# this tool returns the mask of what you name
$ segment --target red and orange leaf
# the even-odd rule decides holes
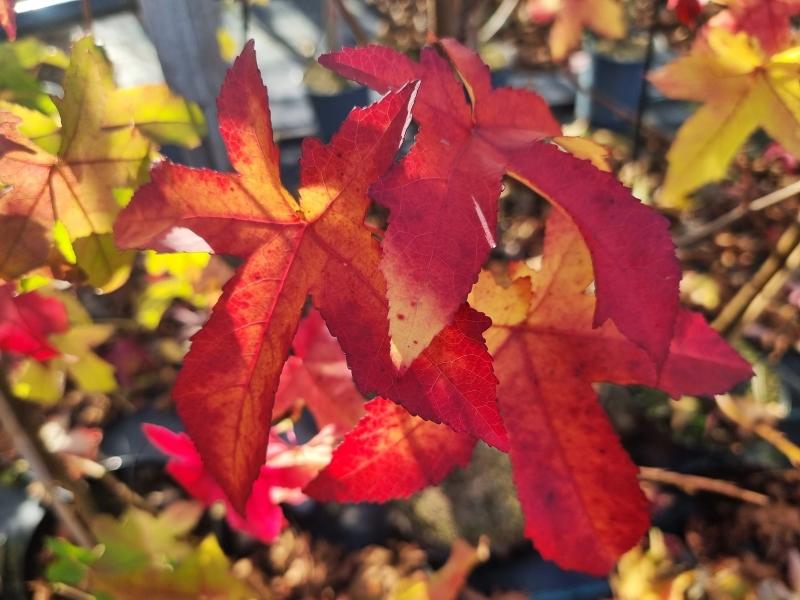
[[[56,100],[61,126],[47,135],[48,147],[57,149],[54,153],[44,150],[18,131],[19,119],[7,112],[0,113],[0,278],[12,279],[46,263],[53,247],[54,229],[58,222],[73,248],[78,266],[84,271],[90,284],[108,291],[123,284],[134,256],[119,253],[110,237],[113,221],[121,207],[114,195],[115,189],[136,186],[156,147],[146,136],[191,146],[199,142],[198,129],[202,129],[202,117],[198,117],[196,106],[171,94],[165,86],[119,89],[114,86],[110,65],[101,51],[88,36],[75,42],[63,82],[64,96]]]
[[[195,336],[173,393],[181,415],[208,468],[237,507],[243,507],[263,456],[279,377],[300,319],[301,309],[309,294],[346,355],[357,385],[364,393],[380,393],[411,404],[428,418],[446,419],[455,411],[461,425],[495,445],[504,446],[505,435],[494,398],[495,381],[486,347],[470,320],[454,323],[436,348],[430,349],[401,374],[390,357],[385,280],[379,268],[380,247],[363,221],[369,202],[366,189],[390,166],[406,127],[415,86],[406,86],[369,108],[354,110],[328,146],[311,139],[303,145],[300,202],[284,191],[278,178],[277,151],[272,140],[266,97],[251,42],[236,61],[223,85],[218,106],[223,135],[237,173],[227,174],[187,168],[165,162],[153,169],[151,182],[140,188],[117,222],[116,231],[120,245],[189,251],[203,247],[243,257],[246,261],[226,287],[206,326]],[[465,385],[446,376],[459,370],[471,373]]]
[[[50,334],[62,332],[67,329],[68,325],[66,309],[60,301],[54,298],[43,296],[35,292],[31,292],[14,296],[14,285],[0,285],[0,350],[26,355],[40,362],[56,356],[60,353],[47,339]]]
[[[0,0],[0,26],[4,29],[9,40],[14,41],[16,38],[16,25],[15,4],[15,0]]]
[[[476,440],[471,436],[453,431],[448,426],[433,423],[411,415],[402,407],[379,396],[365,404],[366,414],[335,450],[331,462],[304,490],[309,496],[321,501],[355,502],[383,502],[391,499],[407,497],[428,486],[438,484],[453,468],[465,466],[469,462]]]
[[[698,315],[682,310],[660,376],[643,350],[624,337],[612,322],[594,329],[595,297],[586,291],[593,279],[590,255],[577,226],[561,212],[553,209],[548,220],[542,271],[534,272],[521,264],[511,267],[512,286],[502,289],[487,272],[482,275],[470,299],[475,306],[490,315],[495,325],[487,332],[487,342],[495,358],[495,371],[499,380],[498,400],[510,441],[513,474],[526,519],[526,532],[543,555],[564,567],[599,574],[607,573],[619,556],[637,542],[648,526],[647,505],[638,485],[636,468],[620,444],[591,385],[597,382],[658,386],[672,394],[721,392],[750,376],[750,367]]]
[[[544,142],[562,132],[543,100],[533,92],[508,88],[492,89],[488,69],[474,53],[452,40],[443,40],[440,45],[455,66],[470,94],[471,106],[465,101],[461,86],[434,48],[423,49],[419,64],[392,50],[376,46],[346,50],[320,58],[320,62],[339,73],[383,92],[400,88],[409,81],[420,80],[420,88],[412,111],[421,128],[411,152],[371,189],[375,199],[391,209],[382,266],[388,281],[392,343],[401,364],[408,365],[458,309],[494,243],[500,182],[507,171],[566,211],[578,224],[590,248],[597,275],[599,300],[596,324],[611,318],[627,337],[643,347],[657,364],[663,363],[677,310],[680,271],[665,219],[639,202],[609,176]],[[646,290],[649,298],[633,311],[629,300]],[[645,256],[651,261],[643,269]]]
[[[61,221],[72,240],[110,232],[119,207],[113,195],[114,188],[132,185],[137,180],[140,169],[152,151],[151,143],[132,127],[104,131],[102,125],[103,111],[113,84],[108,66],[90,37],[75,44],[64,82],[65,96],[57,103],[63,124],[60,148],[56,155],[49,154],[16,132],[17,118],[6,113],[0,116],[0,182],[9,186],[0,203],[0,277],[12,278],[44,263],[50,250],[55,220]]]
[[[553,60],[560,61],[566,58],[570,52],[579,46],[583,28],[587,27],[602,36],[614,39],[619,39],[625,36],[627,30],[622,2],[618,0],[527,0],[527,10],[532,21],[539,23],[553,22],[549,37],[550,52]]]
[[[364,398],[355,385],[344,354],[335,338],[331,335],[318,311],[312,310],[299,326],[292,345],[295,354],[284,365],[275,401],[274,416],[278,417],[292,408],[298,400],[302,400],[314,417],[319,428],[331,425],[342,434],[353,428],[364,413]]]

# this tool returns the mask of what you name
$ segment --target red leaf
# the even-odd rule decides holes
[[[501,412],[510,438],[513,473],[526,521],[526,533],[542,554],[565,568],[605,575],[620,555],[636,543],[648,526],[648,510],[636,478],[636,469],[619,442],[591,385],[600,381],[658,386],[674,395],[722,392],[751,375],[750,367],[699,316],[685,310],[680,313],[660,378],[644,351],[624,337],[612,322],[594,329],[595,298],[586,292],[594,277],[589,253],[577,227],[560,212],[553,210],[548,221],[542,270],[536,273],[519,264],[511,269],[512,286],[502,289],[487,272],[482,276],[471,297],[473,304],[491,316],[495,325],[487,332],[487,342],[494,355]]]
[[[436,424],[411,415],[403,408],[388,400],[378,397],[365,404],[366,414],[335,450],[331,462],[304,490],[310,496],[321,501],[355,502],[383,502],[390,499],[407,497],[428,486],[438,484],[454,467],[462,467],[469,462],[476,438],[454,431],[445,425]]]
[[[458,418],[453,427],[462,426],[501,448],[507,442],[494,398],[495,380],[483,341],[470,319],[458,321],[410,367],[400,373],[391,358],[387,317],[386,284],[379,268],[380,247],[363,221],[369,202],[366,189],[391,163],[405,129],[415,86],[408,86],[368,108],[354,110],[328,146],[309,139],[303,146],[300,203],[280,186],[276,150],[272,139],[265,93],[255,61],[253,46],[249,43],[227,76],[219,100],[221,130],[237,173],[229,174],[185,168],[165,161],[153,170],[150,183],[140,188],[115,225],[119,245],[189,250],[209,245],[214,251],[239,255],[246,260],[226,287],[206,326],[194,338],[173,392],[186,427],[208,468],[236,506],[242,509],[263,458],[279,378],[308,293],[343,349],[361,391],[386,395],[431,419]],[[460,372],[471,373],[466,383],[447,377]]]
[[[35,292],[13,296],[14,285],[8,284],[0,287],[0,350],[13,352],[26,355],[36,360],[43,361],[60,354],[47,340],[48,335],[66,330],[68,326],[67,315],[64,305],[56,299],[43,296]]]
[[[295,353],[284,365],[275,402],[274,417],[289,411],[298,399],[302,399],[314,417],[319,428],[332,424],[338,432],[344,433],[353,428],[363,414],[364,397],[355,386],[344,355],[337,341],[329,332],[319,312],[312,310],[299,326],[292,345]]]
[[[16,29],[15,0],[0,0],[0,25],[5,31],[10,41],[14,41],[16,38]]]
[[[328,461],[329,453],[325,441],[313,440],[306,445],[321,452],[305,452],[300,460],[290,456],[288,461],[284,457],[290,455],[293,448],[274,435],[271,441],[271,457],[261,467],[242,516],[236,511],[210,473],[205,469],[194,445],[187,435],[173,432],[163,427],[151,424],[143,424],[143,431],[152,444],[170,457],[166,471],[192,496],[208,507],[222,501],[226,506],[226,519],[231,527],[265,542],[272,542],[284,527],[285,521],[279,502],[286,501],[301,501],[303,497],[299,490],[315,477],[320,468]]]
[[[702,13],[702,6],[699,0],[668,0],[667,7],[675,12],[678,19],[681,22],[685,25],[690,26],[694,24],[697,18]]]
[[[611,318],[628,337],[643,347],[659,366],[664,362],[677,309],[680,271],[664,218],[642,205],[609,176],[543,142],[546,138],[560,135],[560,128],[542,99],[529,90],[491,89],[489,72],[476,55],[451,39],[440,44],[455,66],[470,93],[471,106],[464,100],[461,86],[433,48],[423,49],[419,65],[392,50],[373,46],[322,56],[320,62],[337,72],[383,92],[395,89],[414,79],[421,82],[413,113],[421,128],[412,151],[373,188],[374,198],[391,209],[382,268],[387,276],[392,340],[404,364],[408,364],[458,309],[493,245],[501,177],[506,171],[541,193],[576,220],[589,246],[598,279],[597,325]],[[628,300],[646,290],[649,301],[639,303],[640,309],[633,311]],[[641,269],[644,256],[654,261]]]
[[[792,42],[792,33],[791,18],[800,14],[800,0],[738,0],[730,3],[728,9],[715,16],[709,23],[709,27],[724,27],[734,32],[742,31],[758,39],[763,50],[769,55],[774,54],[790,47]]]

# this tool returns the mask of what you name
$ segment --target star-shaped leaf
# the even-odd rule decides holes
[[[657,365],[663,363],[671,336],[678,302],[679,268],[665,218],[643,205],[608,174],[546,142],[562,132],[543,99],[531,91],[506,88],[492,89],[489,71],[476,54],[451,39],[439,44],[454,66],[470,96],[470,104],[448,64],[433,47],[423,49],[419,64],[389,48],[375,46],[345,50],[321,57],[320,62],[344,76],[384,92],[398,89],[410,81],[421,81],[412,113],[421,127],[410,153],[371,189],[375,199],[390,209],[382,266],[387,279],[393,348],[401,365],[409,364],[461,306],[494,242],[502,175],[508,173],[568,213],[578,226],[589,247],[596,272],[598,302],[594,321],[597,326],[611,318],[624,334],[647,351]]]
[[[132,254],[120,254],[108,235],[120,206],[114,195],[116,189],[137,185],[156,148],[144,133],[166,141],[196,144],[202,127],[197,108],[172,95],[164,88],[135,88],[131,90],[117,90],[114,86],[109,65],[90,37],[75,43],[64,81],[64,96],[56,101],[61,129],[42,129],[42,116],[32,111],[12,109],[15,115],[0,112],[0,180],[6,187],[0,198],[0,278],[14,278],[46,263],[52,247],[56,225],[61,224],[68,242],[74,246],[74,259],[87,274],[91,285],[109,290],[125,281]],[[49,151],[23,136],[18,129],[21,115],[25,120],[22,125],[28,126],[28,118],[37,120],[33,128],[42,133],[41,145],[56,151]],[[130,108],[146,95],[151,97],[134,111]],[[143,119],[141,131],[135,124],[137,118]]]
[[[369,202],[366,189],[390,166],[408,122],[408,112],[416,86],[406,86],[366,109],[354,110],[329,145],[308,139],[303,148],[300,200],[293,198],[281,185],[278,170],[278,150],[273,141],[266,95],[250,42],[229,71],[217,102],[220,126],[235,173],[227,174],[186,168],[164,161],[151,170],[151,182],[140,188],[116,224],[117,241],[124,247],[146,247],[162,250],[208,250],[243,257],[244,263],[227,285],[207,324],[194,338],[173,392],[186,427],[207,467],[236,507],[242,510],[263,460],[276,388],[308,295],[341,345],[361,391],[386,395],[424,418],[446,422],[502,447],[506,442],[494,399],[494,379],[481,334],[489,322],[466,307],[409,368],[399,372],[391,360],[387,318],[386,284],[380,270],[380,247],[363,221]]]
[[[661,202],[668,206],[678,207],[686,205],[688,195],[701,186],[723,178],[735,154],[756,129],[761,128],[796,156],[800,153],[800,46],[771,55],[765,54],[754,39],[743,33],[735,34],[721,28],[712,28],[705,38],[697,41],[689,54],[679,58],[651,75],[651,81],[668,97],[689,100],[702,103],[695,113],[683,124],[667,156],[669,164],[665,182],[661,192]]]
[[[0,350],[31,357],[35,361],[46,360],[58,355],[58,350],[49,339],[49,335],[66,330],[68,326],[67,313],[63,304],[56,299],[47,297],[36,292],[14,295],[14,285],[0,285]]]
[[[492,317],[493,325],[486,334],[499,383],[498,400],[510,441],[514,479],[525,516],[525,532],[543,555],[565,568],[605,575],[619,556],[637,541],[649,524],[646,500],[638,487],[637,470],[619,442],[591,385],[597,383],[642,384],[660,388],[673,395],[718,393],[751,376],[750,367],[697,314],[681,309],[664,366],[659,374],[643,350],[624,337],[612,322],[593,328],[596,297],[587,291],[594,277],[589,251],[576,225],[560,211],[552,210],[548,220],[542,269],[536,273],[523,264],[512,265],[509,274],[512,284],[502,288],[488,272],[484,272],[470,297],[472,304]]]

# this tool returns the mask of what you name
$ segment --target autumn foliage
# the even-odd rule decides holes
[[[542,99],[530,91],[491,88],[488,70],[471,51],[449,39],[424,50],[419,64],[387,48],[369,47],[322,57],[323,64],[387,94],[379,103],[353,112],[328,146],[311,139],[303,147],[300,197],[291,196],[281,185],[266,98],[250,44],[231,68],[218,100],[220,127],[235,173],[225,174],[160,162],[114,224],[119,245],[165,251],[211,250],[244,259],[202,331],[196,335],[173,393],[180,413],[206,467],[238,511],[244,509],[264,461],[279,383],[308,297],[343,350],[358,390],[376,395],[321,474],[305,488],[314,497],[344,501],[380,501],[407,495],[441,480],[451,468],[465,464],[477,438],[510,453],[529,535],[545,555],[567,567],[601,574],[644,533],[649,519],[634,467],[621,448],[590,386],[601,381],[648,384],[676,394],[720,392],[748,376],[750,368],[698,317],[677,309],[678,267],[664,219],[640,203],[608,174],[557,146],[570,147]],[[506,172],[553,203],[543,270],[534,274],[516,266],[507,288],[478,273],[494,242],[501,178]],[[382,244],[364,222],[370,195],[391,210]],[[419,132],[409,155],[392,164],[411,117],[418,122]],[[305,361],[315,351],[295,340],[296,360]],[[290,365],[290,377],[315,377]],[[322,397],[327,384],[315,383]]]
[[[168,458],[167,472],[203,506],[224,505],[229,526],[267,543],[287,524],[281,504],[305,501],[379,502],[408,497],[469,463],[476,444],[484,443],[508,454],[528,537],[543,556],[568,569],[604,575],[649,527],[649,505],[639,486],[637,467],[623,447],[598,398],[597,386],[607,383],[654,387],[673,397],[722,393],[750,377],[752,369],[700,315],[679,305],[680,268],[666,218],[640,201],[609,172],[605,151],[592,141],[566,136],[544,100],[531,90],[492,86],[489,69],[471,49],[449,38],[423,48],[417,60],[384,46],[371,45],[324,54],[320,64],[383,95],[370,106],[354,109],[328,144],[312,138],[303,141],[299,191],[291,194],[281,178],[267,95],[251,40],[229,69],[217,99],[219,129],[232,169],[228,172],[184,166],[158,155],[161,142],[196,147],[205,129],[199,109],[162,86],[119,89],[101,50],[88,37],[76,42],[65,74],[63,95],[46,115],[22,104],[0,103],[0,258],[0,348],[11,356],[8,385],[18,397],[50,404],[62,396],[67,377],[89,392],[116,388],[112,367],[94,352],[113,335],[70,296],[37,281],[51,277],[111,292],[126,284],[138,250],[148,250],[143,266],[154,284],[137,306],[143,326],[153,328],[173,299],[214,309],[192,340],[171,393],[187,433],[147,424],[145,434]],[[740,1],[719,14],[700,33],[690,52],[652,75],[651,80],[665,95],[701,103],[675,139],[660,202],[671,207],[683,206],[697,188],[723,177],[741,144],[759,127],[800,155],[797,51],[783,30],[800,8],[794,0]],[[486,264],[495,246],[504,177],[513,180],[549,203],[541,262]],[[550,52],[560,62],[576,47],[584,27],[614,39],[625,35],[621,4],[615,0],[529,0],[523,8],[533,21],[550,23]],[[280,423],[306,408],[321,430],[309,442],[297,443]],[[206,254],[223,255],[237,267],[220,291],[204,284],[214,277]],[[669,2],[681,20],[693,26],[701,10],[699,2]],[[372,202],[389,211],[385,230],[366,221]],[[13,38],[12,2],[0,0],[0,23]],[[99,562],[95,583],[103,590],[111,566]],[[152,519],[131,512],[135,525],[148,530]],[[209,541],[208,556],[222,555]]]

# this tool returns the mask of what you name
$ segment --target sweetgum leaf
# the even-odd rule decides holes
[[[310,496],[321,501],[354,502],[382,502],[390,499],[405,498],[428,486],[438,484],[453,468],[465,466],[469,462],[476,440],[472,436],[456,432],[447,426],[431,422],[411,415],[402,407],[386,399],[378,397],[365,404],[366,414],[335,450],[331,462],[304,490]]]
[[[51,99],[45,92],[45,85],[36,77],[40,66],[47,65],[62,69],[66,68],[69,62],[67,56],[59,49],[48,45],[33,37],[13,42],[0,43],[0,87],[3,99],[14,102],[50,115],[57,112],[55,105]]]
[[[710,27],[725,27],[734,32],[744,32],[757,39],[762,49],[768,54],[773,54],[789,48],[792,42],[792,31],[791,18],[800,13],[800,0],[733,0],[728,3],[728,9],[715,16],[710,22]]]
[[[558,210],[552,210],[548,221],[542,270],[535,273],[522,264],[512,265],[509,274],[514,283],[503,289],[488,272],[483,273],[471,296],[471,303],[492,317],[493,327],[486,333],[498,380],[498,401],[510,440],[513,475],[525,517],[525,531],[541,553],[563,567],[598,574],[607,573],[618,557],[635,543],[648,527],[648,507],[638,485],[636,468],[622,448],[592,387],[592,383],[642,384],[661,388],[673,395],[718,393],[751,376],[750,366],[709,327],[701,316],[681,309],[664,367],[658,372],[643,350],[622,335],[613,322],[594,328],[593,321],[597,299],[586,291],[594,278],[588,248],[575,224]]]
[[[555,61],[561,61],[580,44],[582,32],[585,26],[603,37],[614,39],[623,39],[627,30],[622,2],[618,0],[527,0],[527,10],[532,21],[539,23],[553,22],[549,35],[549,44],[551,56]]]
[[[135,508],[128,508],[119,520],[103,514],[93,519],[92,529],[101,545],[96,552],[100,556],[86,568],[84,586],[96,597],[109,597],[121,600],[139,600],[143,598],[168,598],[176,600],[200,598],[226,600],[243,600],[255,597],[255,591],[232,573],[230,562],[222,551],[213,535],[206,536],[196,547],[184,539],[196,524],[202,512],[202,507],[195,503],[178,501],[172,504],[158,515],[154,516]]]
[[[203,122],[197,122],[196,108],[173,96],[163,87],[125,90],[115,89],[109,65],[90,37],[75,43],[63,83],[65,95],[56,101],[61,124],[60,131],[48,126],[41,114],[19,107],[0,113],[0,182],[5,185],[0,206],[0,278],[14,278],[45,264],[53,243],[53,230],[58,219],[77,250],[77,261],[95,287],[108,291],[121,284],[126,277],[133,255],[120,254],[109,236],[114,219],[120,208],[114,194],[116,189],[136,185],[156,148],[144,133],[149,132],[157,138],[194,145],[199,142],[198,134]],[[145,116],[148,120],[142,130],[136,127],[135,118]],[[137,100],[143,100],[134,112],[129,108]],[[22,135],[23,130],[36,136],[33,141]]]
[[[69,326],[58,332],[49,334],[49,342],[58,353],[42,364],[27,360],[14,365],[9,374],[9,384],[17,397],[47,404],[56,402],[63,396],[67,376],[81,391],[106,393],[117,389],[117,384],[113,366],[93,352],[93,348],[107,341],[114,332],[113,325],[93,323],[90,316],[73,295],[42,289],[41,296],[51,302],[57,302],[66,310]]]
[[[388,280],[392,342],[402,364],[408,364],[452,316],[467,295],[494,242],[501,177],[507,172],[542,194],[576,221],[588,244],[595,267],[599,299],[595,323],[613,320],[627,337],[644,348],[658,366],[664,361],[677,309],[680,271],[665,219],[636,200],[629,191],[590,165],[544,142],[562,133],[543,99],[531,91],[506,88],[492,89],[488,67],[472,52],[451,39],[440,43],[470,94],[471,105],[465,101],[462,87],[433,47],[423,49],[419,64],[391,49],[375,46],[345,50],[320,57],[320,62],[344,76],[384,92],[398,88],[409,81],[420,80],[420,88],[412,112],[421,127],[413,149],[371,190],[376,200],[390,208],[382,268]],[[644,292],[649,298],[632,311],[630,299]]]
[[[145,424],[142,429],[150,442],[170,457],[166,470],[190,495],[208,507],[220,501],[226,505],[226,519],[232,528],[250,535],[266,543],[272,542],[284,528],[286,521],[279,503],[287,498],[300,501],[306,498],[298,491],[316,476],[319,471],[330,459],[330,442],[324,433],[301,447],[301,451],[292,457],[293,447],[282,441],[277,435],[273,435],[270,449],[272,456],[261,468],[243,515],[237,513],[223,491],[203,465],[195,446],[186,434],[173,432],[168,429],[152,424]]]
[[[37,361],[43,361],[57,356],[59,352],[48,338],[52,334],[64,331],[68,326],[67,313],[63,304],[56,299],[47,297],[35,292],[31,292],[15,296],[13,285],[8,284],[0,286],[0,350],[28,356]]]
[[[347,366],[346,358],[337,341],[329,332],[319,312],[313,310],[300,324],[292,345],[295,354],[288,359],[283,368],[275,401],[274,416],[278,417],[292,408],[298,400],[302,400],[315,419],[318,429],[332,424],[338,432],[345,433],[354,427],[364,413],[364,397],[354,384],[351,373]]]
[[[761,50],[756,40],[745,33],[734,33],[722,28],[712,28],[705,38],[697,40],[689,54],[681,57],[652,74],[649,78],[666,96],[703,103],[681,127],[667,155],[669,165],[660,201],[667,206],[680,207],[687,205],[687,196],[701,186],[724,177],[735,154],[757,128],[762,128],[794,155],[800,155],[800,73],[799,46],[771,55]]]
[[[379,268],[380,247],[363,221],[368,204],[367,189],[390,165],[408,122],[408,112],[416,87],[408,85],[366,109],[354,110],[328,146],[309,139],[302,150],[300,203],[283,188],[278,173],[278,150],[273,141],[267,100],[251,41],[229,71],[218,100],[220,128],[236,173],[227,174],[187,168],[164,161],[151,170],[151,182],[140,188],[115,225],[117,240],[122,246],[187,251],[207,250],[240,256],[245,261],[227,285],[206,326],[194,337],[173,393],[189,433],[205,463],[237,509],[243,509],[264,457],[276,388],[308,294],[345,353],[357,384],[364,393],[387,395],[427,419],[456,421],[451,424],[501,447],[507,444],[494,397],[495,378],[480,332],[489,325],[464,307],[464,317],[440,333],[438,346],[431,345],[409,368],[399,371],[391,360],[387,318],[386,283]]]

